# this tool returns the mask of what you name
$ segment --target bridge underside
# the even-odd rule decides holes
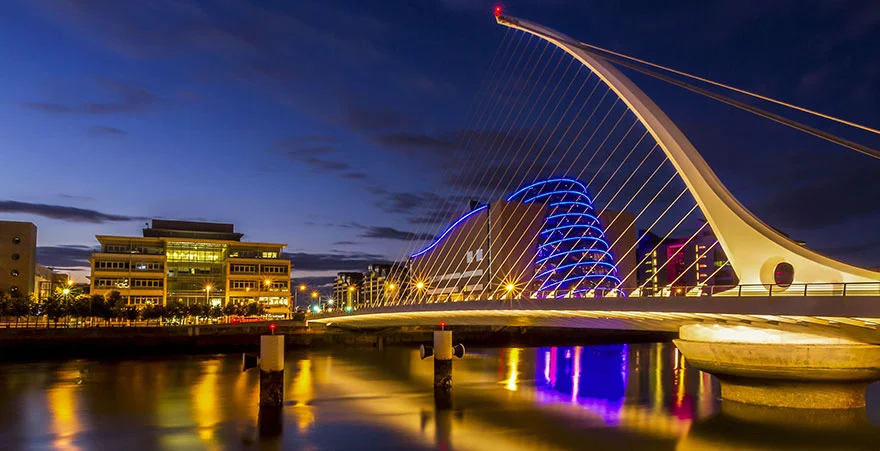
[[[438,326],[441,321],[450,326],[488,326],[549,327],[666,332],[678,332],[681,326],[691,324],[725,324],[731,326],[741,325],[815,334],[873,344],[880,344],[880,319],[876,307],[877,297],[830,297],[780,298],[756,296],[747,298],[712,298],[670,297],[658,302],[656,298],[644,299],[582,299],[490,301],[476,301],[404,305],[360,310],[354,313],[325,315],[310,319],[308,323],[319,323],[333,327],[356,328],[380,328],[402,326]]]

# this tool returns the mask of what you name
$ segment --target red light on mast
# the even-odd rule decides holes
[[[269,326],[270,331],[274,336],[275,329],[276,331],[277,325],[274,323],[270,323]]]
[[[495,6],[494,11],[495,18],[501,16],[502,11],[502,7],[499,5],[500,6]]]
[[[445,321],[440,323],[441,330],[444,330],[446,325],[446,322]]]

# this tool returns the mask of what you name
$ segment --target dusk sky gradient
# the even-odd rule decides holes
[[[0,5],[0,126],[5,166],[0,188],[0,218],[35,222],[39,228],[40,263],[65,268],[80,266],[96,244],[95,235],[138,235],[150,217],[231,223],[249,240],[289,243],[294,278],[365,269],[368,263],[396,257],[412,231],[427,239],[445,226],[418,224],[443,191],[444,149],[458,130],[505,32],[490,14],[495,2],[470,0],[396,1],[215,1],[19,0]],[[506,13],[541,23],[581,40],[874,127],[880,126],[880,7],[877,1],[640,1],[512,0],[502,2]],[[863,266],[880,266],[880,162],[650,79],[624,71],[672,117],[740,201],[768,223],[832,257]],[[872,147],[880,147],[879,137],[795,114],[796,119]]]

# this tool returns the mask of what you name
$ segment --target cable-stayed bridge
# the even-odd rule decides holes
[[[821,255],[760,220],[730,193],[687,137],[649,97],[615,66],[630,68],[860,154],[864,164],[879,165],[879,151],[654,70],[659,69],[875,135],[880,131],[585,44],[538,24],[496,13],[497,22],[508,29],[455,147],[463,150],[442,176],[449,189],[437,197],[445,201],[423,223],[423,235],[441,230],[430,243],[412,240],[366,301],[353,311],[325,314],[309,321],[353,328],[419,325],[545,326],[680,331],[679,349],[698,367],[717,375],[727,387],[724,397],[741,401],[807,407],[819,403],[841,407],[863,404],[863,384],[880,376],[880,274]],[[772,393],[750,381],[756,378],[795,381]],[[347,298],[336,301],[353,308],[351,286]],[[456,208],[470,199],[471,208],[463,214]]]

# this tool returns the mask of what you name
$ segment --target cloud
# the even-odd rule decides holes
[[[334,118],[337,122],[346,127],[355,131],[362,132],[376,132],[413,126],[415,121],[412,115],[384,106],[374,104],[370,104],[369,108],[362,107],[350,100],[343,102],[341,109]]]
[[[434,235],[423,233],[418,233],[399,230],[391,227],[379,226],[366,227],[366,231],[360,237],[369,238],[384,239],[406,241],[411,241],[434,240]]]
[[[364,271],[371,264],[386,264],[391,262],[386,257],[375,254],[355,252],[347,253],[323,253],[319,254],[302,252],[283,253],[283,258],[288,258],[291,262],[294,270],[309,271]]]
[[[91,201],[95,200],[93,197],[87,196],[72,195],[63,193],[58,194],[58,196],[62,198],[69,199],[80,200]]]
[[[400,132],[380,135],[370,138],[376,143],[391,149],[400,150],[426,150],[434,152],[452,151],[457,148],[455,144],[446,140],[432,137],[422,133],[408,133]]]
[[[97,249],[86,246],[78,245],[62,245],[58,246],[37,246],[37,262],[41,265],[56,268],[87,268],[91,266],[88,260]]]
[[[93,126],[88,129],[88,133],[93,136],[125,136],[129,133],[116,127],[105,126]]]
[[[95,115],[140,113],[149,111],[161,100],[158,95],[144,88],[130,85],[121,84],[104,80],[100,82],[101,93],[108,100],[100,101],[83,101],[76,103],[66,104],[51,102],[23,102],[22,106],[29,109],[56,114],[70,113],[79,114],[91,114]]]
[[[337,241],[332,244],[335,245],[341,245],[339,246],[346,245],[355,245],[359,244],[359,243],[352,241],[343,240],[341,241]]]
[[[286,150],[282,153],[288,158],[323,172],[338,172],[347,171],[352,168],[348,162],[336,161],[326,158],[337,153],[337,147],[329,143],[334,143],[337,139],[324,135],[305,135],[286,138],[275,143],[274,148]],[[341,177],[352,179],[365,178],[365,174],[354,172],[347,172]]]
[[[48,218],[76,222],[101,223],[109,222],[126,221],[143,220],[148,218],[108,214],[92,210],[66,206],[30,203],[14,201],[0,201],[0,212],[5,213],[16,213],[37,215]]]
[[[340,177],[354,180],[361,180],[366,179],[369,177],[367,174],[360,172],[349,172],[344,174]]]

